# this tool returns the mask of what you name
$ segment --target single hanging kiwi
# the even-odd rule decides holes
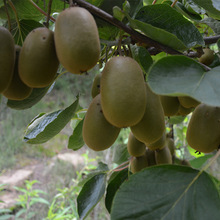
[[[136,139],[134,135],[130,132],[128,140],[127,147],[128,152],[131,156],[138,157],[144,155],[146,151],[146,147],[145,144]]]
[[[43,27],[41,28],[37,28],[31,31],[27,36],[24,42],[20,53],[19,60],[19,75],[22,81],[28,86],[34,88],[41,88],[45,87],[49,85],[54,81],[56,76],[59,63],[56,53],[55,49],[54,40],[54,34],[50,29]]]
[[[100,85],[101,77],[101,73],[98,73],[95,77],[93,82],[91,92],[92,98],[93,98],[100,93]]]
[[[16,54],[16,58],[14,67],[14,71],[13,76],[11,82],[9,86],[3,93],[4,96],[11,100],[22,100],[26,98],[31,94],[32,90],[33,89],[29,87],[21,81],[21,80],[18,73],[18,63],[19,55],[21,48],[20,46],[16,45],[15,46]]]
[[[87,71],[96,65],[99,59],[100,51],[100,43],[98,31],[96,23],[93,17],[89,11],[83,8],[79,7],[72,7],[66,9],[60,13],[56,21],[55,26],[55,42],[57,54],[60,62],[70,73],[80,74]]]
[[[148,161],[147,154],[145,151],[145,154],[139,157],[133,157],[130,162],[130,169],[132,173],[136,173],[147,167],[148,167]]]
[[[155,156],[156,162],[158,165],[161,164],[172,164],[172,156],[168,147],[166,145],[165,147],[159,150],[156,150],[155,152]]]
[[[205,153],[209,153],[219,148],[220,142],[220,107],[211,106],[204,104],[199,104],[195,109],[189,122],[187,130],[186,138],[188,143],[191,147],[197,151]]]
[[[167,96],[160,95],[160,97],[161,103],[163,107],[165,117],[166,116],[173,116],[177,114],[180,104],[179,101],[177,97]]]
[[[4,92],[6,90],[10,83],[11,82],[14,68],[15,58],[15,45],[13,37],[10,32],[6,28],[2,27],[0,27],[0,93]]]
[[[110,59],[106,64],[103,70],[101,80],[101,100],[103,112],[106,118],[109,122],[115,126],[120,128],[125,127],[132,126],[138,123],[142,118],[144,114],[146,106],[146,91],[144,78],[142,70],[138,63],[133,59],[129,57],[118,56]]]
[[[163,108],[159,97],[157,94],[153,93],[147,83],[146,84],[146,105],[145,112],[140,122],[133,126],[131,126],[131,130],[135,137],[140,141],[146,144],[146,146],[155,142],[160,138],[161,138],[165,130],[165,124]]]
[[[151,150],[156,150],[161,149],[165,146],[166,140],[166,132],[164,131],[162,136],[155,142],[154,142],[151,144],[147,145],[147,147]]]
[[[178,97],[180,104],[185,108],[194,108],[200,104],[200,102],[193,98],[188,96],[181,96],[179,97]]]
[[[106,149],[110,147],[114,142],[118,136],[120,129],[110,124],[105,118],[103,114],[101,104],[100,95],[99,93],[92,101],[87,111],[83,124],[83,138],[88,147],[94,150],[95,151],[101,151]]]

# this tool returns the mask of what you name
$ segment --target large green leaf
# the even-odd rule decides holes
[[[193,2],[202,7],[206,10],[211,17],[218,19],[220,19],[220,4],[219,0],[192,0]]]
[[[68,149],[71,149],[75,151],[81,148],[84,144],[83,136],[82,135],[82,131],[83,123],[84,119],[82,119],[77,125],[73,131],[73,133],[69,138],[68,145]]]
[[[72,104],[70,106],[63,110],[59,110],[54,112],[45,114],[45,113],[41,114],[34,118],[28,126],[26,132],[24,136],[24,141],[30,144],[37,144],[44,143],[59,133],[71,119],[73,117],[78,106],[78,104],[79,100],[77,96],[77,100]]]
[[[44,18],[45,16],[34,7],[29,0],[12,0],[12,2],[14,5],[19,19],[35,20],[38,21]],[[53,0],[52,4],[51,13],[56,12],[60,12],[64,8],[64,4],[62,1],[58,0]],[[34,1],[41,9],[47,13],[47,8],[49,0],[45,0],[45,4],[44,5],[44,1],[34,0]],[[7,6],[10,17],[12,20],[16,18],[14,11],[12,9],[8,3]],[[4,6],[0,8],[0,18],[5,19],[7,19],[7,17]]]
[[[113,152],[113,156],[112,161],[115,163],[120,164],[126,161],[128,161],[128,159],[130,156],[127,150],[127,145],[125,144],[117,144],[119,145],[114,145]]]
[[[205,163],[208,159],[210,159],[213,155],[208,154],[210,155],[205,155],[201,157],[199,157],[189,161],[191,166],[196,169],[200,169]]]
[[[220,66],[217,67],[208,72],[206,72],[200,64],[193,60],[184,56],[168,56],[170,57],[165,57],[157,61],[152,67],[150,71],[148,76],[149,84],[151,88],[155,93],[163,95],[180,96],[188,95],[200,101],[209,105],[216,106],[220,106],[220,98],[219,100],[220,92],[220,73]]]
[[[128,169],[124,169],[124,170],[117,172],[115,172],[112,174],[108,183],[106,195],[105,200],[105,205],[109,213],[111,212],[111,208],[113,199],[115,195],[115,194],[121,185],[128,177]]]
[[[111,220],[135,220],[144,220],[148,219],[153,220],[175,220],[179,219],[184,220],[205,220],[210,219],[215,220],[219,220],[220,212],[220,197],[216,185],[208,174],[204,172],[202,173],[189,167],[174,165],[165,165],[163,166],[154,166],[143,170],[131,176],[128,181],[124,182],[120,187],[114,198],[111,215]]]
[[[145,34],[151,38],[159,42],[178,50],[192,47],[198,45],[204,45],[203,39],[200,33],[196,27],[188,20],[181,14],[167,4],[160,4],[156,5],[152,5],[146,6],[139,10],[134,20],[130,20],[132,27],[136,28],[140,30]]]
[[[103,196],[105,191],[107,174],[106,173],[102,173],[94,176],[85,183],[77,198],[77,204],[78,212],[80,219],[85,219],[86,217],[89,213],[95,206],[100,200]]]
[[[41,100],[45,95],[48,91],[50,87],[49,85],[48,87],[42,88],[34,88],[32,91],[31,95],[25,99],[20,101],[10,100],[8,100],[7,105],[9,107],[18,110],[22,110],[30,108]]]

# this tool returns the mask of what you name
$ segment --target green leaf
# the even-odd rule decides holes
[[[68,149],[71,149],[75,151],[81,148],[84,144],[84,142],[82,134],[83,123],[84,119],[80,121],[75,128],[72,135],[69,138],[68,145]]]
[[[105,205],[109,213],[111,212],[111,208],[113,199],[115,195],[115,194],[121,185],[128,177],[128,169],[125,169],[119,172],[115,172],[112,174],[108,183],[106,194],[105,201]]]
[[[131,21],[131,25],[135,28],[140,29],[145,34],[155,40],[159,42],[169,46],[175,49],[181,49],[190,48],[197,45],[204,45],[204,42],[202,36],[196,27],[181,14],[167,4],[161,4],[159,5],[151,5],[143,7],[136,15],[135,20]]]
[[[21,110],[27,109],[30,108],[40,101],[45,95],[48,91],[50,87],[49,85],[48,87],[42,88],[34,88],[32,91],[31,95],[25,99],[20,101],[10,100],[7,101],[7,106],[14,109]]]
[[[70,106],[63,110],[59,110],[51,113],[43,114],[38,116],[29,124],[24,137],[24,141],[30,144],[37,144],[44,143],[59,133],[71,119],[73,117],[78,106],[79,99],[77,96],[77,100],[72,104]]]
[[[43,27],[44,26],[40,23],[36,21],[32,20],[21,20],[19,23],[19,27],[16,21],[11,22],[11,28],[12,28],[11,32],[14,38],[15,42],[15,44],[22,46],[23,44],[24,39],[25,39],[29,32],[36,28],[41,27]]]
[[[163,95],[180,96],[189,96],[194,98],[208,105],[215,106],[220,106],[220,98],[219,100],[220,92],[220,86],[219,88],[220,80],[220,76],[219,72],[220,70],[220,66],[213,68],[210,72],[205,72],[201,65],[195,61],[187,57],[183,56],[169,56],[161,59],[154,64],[151,69],[148,76],[149,84],[151,88],[155,93]]]
[[[168,123],[173,124],[179,124],[183,122],[186,117],[187,116],[171,116],[173,117],[169,117]]]
[[[105,191],[106,183],[106,178],[107,176],[104,172],[93,177],[87,182],[84,185],[77,198],[77,204],[78,212],[80,219],[85,219],[86,217],[89,213],[95,206],[100,200],[103,196]]]
[[[115,145],[113,151],[113,159],[112,159],[114,163],[119,164],[123,163],[123,162],[127,161],[130,156],[127,150],[127,145],[123,144],[119,145]]]
[[[147,73],[150,67],[153,63],[153,61],[150,54],[149,53],[146,48],[133,45],[131,45],[132,57],[139,63],[143,70],[143,71]]]
[[[214,19],[210,17],[208,18],[206,18],[201,21],[201,23],[205,23],[206,24],[214,31],[216,35],[220,34],[220,21]]]
[[[206,10],[210,16],[216,19],[220,19],[220,4],[219,0],[192,0],[192,1]]]
[[[1,216],[1,220],[8,220],[13,219],[14,215],[6,214]]]
[[[189,161],[191,166],[196,169],[200,169],[207,160],[213,156],[214,155],[204,155],[204,156],[197,158],[194,159]]]
[[[165,165],[161,166],[155,166],[148,168],[146,168],[130,177],[128,181],[124,182],[120,187],[114,198],[111,215],[111,219],[116,220],[120,220],[124,219],[129,220],[137,219],[142,220],[148,219],[153,220],[169,220],[173,219],[190,220],[206,220],[211,218],[213,220],[219,220],[220,212],[220,199],[218,191],[215,184],[210,176],[206,172],[201,173],[197,170],[185,166],[171,165]]]
[[[15,8],[19,19],[23,19],[40,21],[41,19],[45,18],[45,15],[44,15],[33,6],[29,0],[12,0],[12,2]],[[62,11],[64,7],[64,3],[62,1],[58,0],[53,0],[51,11],[51,13],[58,12]],[[45,0],[45,4],[44,5],[44,1],[34,0],[34,1],[43,11],[47,13],[47,8],[49,0]],[[16,18],[14,11],[12,9],[9,4],[7,4],[7,8],[9,13],[10,19],[15,20]],[[5,11],[5,7],[4,6],[0,8],[0,18],[5,19],[7,19],[7,15]]]

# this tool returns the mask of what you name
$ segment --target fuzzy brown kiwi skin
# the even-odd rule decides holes
[[[165,117],[166,116],[173,116],[177,114],[180,104],[178,98],[176,97],[168,96],[164,96],[160,95],[160,97],[161,103],[163,107]]]
[[[0,94],[4,92],[6,90],[10,83],[12,79],[14,67],[15,59],[15,45],[13,37],[10,32],[6,28],[2,27],[0,27]]]
[[[115,141],[118,136],[120,129],[110,124],[105,118],[103,114],[101,104],[100,95],[99,93],[92,101],[87,111],[83,124],[83,138],[85,142],[89,148],[95,151],[102,151],[110,147]]]
[[[156,162],[158,165],[163,164],[172,164],[172,157],[169,149],[166,145],[164,148],[160,150],[156,150],[155,153]]]
[[[16,56],[14,68],[14,71],[13,76],[8,88],[3,92],[3,95],[10,100],[22,100],[26,98],[31,94],[32,90],[33,89],[29,87],[21,81],[21,80],[18,73],[18,65],[19,55],[21,48],[20,46],[16,45],[15,44]]]
[[[147,167],[148,167],[148,163],[147,154],[146,152],[145,154],[139,157],[133,157],[130,162],[130,169],[133,174],[138,172]]]
[[[92,98],[93,98],[100,93],[100,85],[101,77],[101,73],[98,73],[95,77],[92,85],[91,94]]]
[[[54,81],[57,74],[57,70],[59,65],[59,62],[56,53],[54,41],[54,33],[50,30],[44,27],[40,28],[37,28],[31,31],[26,37],[20,53],[19,62],[19,75],[22,81],[28,86],[32,88],[42,88],[50,85]]]

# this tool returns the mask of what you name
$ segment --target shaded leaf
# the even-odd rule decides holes
[[[100,200],[103,196],[105,191],[106,183],[106,178],[107,176],[104,172],[93,177],[88,181],[85,183],[77,198],[77,206],[78,212],[80,219],[84,219]]]
[[[83,123],[84,119],[80,121],[77,125],[73,131],[73,133],[69,138],[68,145],[68,149],[71,149],[75,151],[81,148],[84,144],[85,143],[83,139],[82,133]]]
[[[181,50],[192,47],[196,45],[205,45],[202,37],[198,30],[191,22],[186,19],[178,12],[167,4],[160,4],[158,5],[151,5],[143,7],[136,15],[135,20],[129,19],[132,27],[138,29],[151,38],[163,44],[171,47],[177,50]]]
[[[206,10],[211,17],[218,19],[220,19],[220,4],[219,0],[192,0],[192,1]]]
[[[173,219],[190,220],[205,220],[210,219],[210,212],[212,220],[218,220],[220,215],[220,199],[218,191],[215,184],[210,176],[206,172],[201,173],[197,170],[185,166],[171,165],[166,165],[162,166],[155,166],[148,168],[146,168],[130,177],[128,181],[124,182],[114,197],[111,215],[111,219],[116,220],[122,219],[131,220],[136,219],[143,220],[147,219],[156,220],[160,219],[167,220]]]
[[[148,76],[149,84],[151,88],[155,93],[163,95],[180,96],[189,96],[194,98],[198,100],[203,103],[214,106],[220,106],[220,98],[219,100],[220,92],[220,86],[219,88],[220,80],[220,73],[219,75],[220,68],[219,66],[214,68],[210,71],[206,72],[200,64],[193,60],[184,56],[169,56],[161,59],[154,64],[151,69]]]
[[[111,212],[111,208],[113,199],[115,195],[115,194],[120,187],[123,182],[128,178],[128,169],[125,169],[119,172],[115,172],[112,174],[108,183],[107,190],[106,189],[105,205],[109,213]]]
[[[78,106],[78,104],[79,100],[77,96],[77,100],[71,105],[65,109],[63,110],[59,110],[51,113],[43,114],[42,114],[38,116],[29,124],[24,137],[24,141],[31,144],[35,144],[44,143],[59,133],[71,119],[73,117]]]
[[[196,169],[198,169],[202,168],[202,167],[207,160],[213,156],[214,155],[204,155],[204,156],[197,158],[194,159],[189,161],[191,166]]]
[[[115,145],[113,151],[113,159],[112,159],[114,163],[119,164],[123,163],[123,162],[127,161],[130,156],[127,150],[127,145],[123,144],[125,145],[122,144],[120,145]]]
[[[131,45],[132,57],[138,62],[141,67],[142,67],[143,71],[147,73],[150,67],[153,63],[153,61],[150,54],[149,53],[146,48],[133,45]]]
[[[220,21],[214,19],[210,17],[205,19],[204,19],[200,22],[203,23],[204,23],[208,25],[215,33],[216,34],[220,34]]]
[[[179,124],[183,122],[186,117],[187,116],[173,116],[169,117],[168,123],[173,124]]]
[[[25,99],[20,101],[10,100],[7,101],[7,106],[14,109],[18,110],[22,110],[30,108],[40,101],[47,93],[50,87],[49,85],[48,87],[42,88],[34,88],[32,91],[31,95]]]

